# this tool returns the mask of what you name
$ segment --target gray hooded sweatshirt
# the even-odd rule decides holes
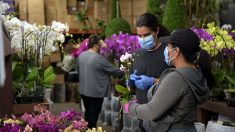
[[[187,68],[181,68],[177,69],[169,69],[165,71],[162,75],[158,84],[149,89],[148,94],[149,102],[146,104],[131,103],[129,106],[129,114],[136,116],[141,119],[149,121],[150,127],[150,131],[156,132],[157,131],[161,132],[168,131],[173,130],[171,129],[179,128],[187,130],[194,130],[189,127],[194,127],[194,122],[196,118],[196,110],[197,104],[205,102],[208,98],[209,94],[209,89],[206,80],[203,75],[201,71],[197,69]]]

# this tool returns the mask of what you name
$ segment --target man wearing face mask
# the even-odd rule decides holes
[[[111,83],[110,76],[113,75],[118,77],[122,77],[125,73],[117,68],[119,67],[114,67],[105,57],[99,54],[99,50],[101,46],[102,46],[101,41],[97,36],[91,36],[89,39],[88,46],[89,50],[82,52],[77,60],[77,68],[79,75],[79,80],[80,84],[79,88],[79,92],[83,101],[85,109],[85,119],[88,123],[88,127],[91,129],[96,127],[98,116],[100,112],[104,97],[111,97]]]
[[[166,44],[158,42],[158,38],[169,35],[169,33],[166,28],[159,24],[158,20],[156,16],[150,13],[144,13],[137,18],[136,27],[138,38],[139,44],[140,42],[141,49],[136,52],[135,55],[133,64],[131,68],[130,73],[129,86],[133,89],[134,87],[134,89],[138,103],[142,104],[147,103],[148,99],[147,98],[147,92],[150,87],[155,83],[156,83],[162,72],[168,68],[168,65],[165,63],[164,58],[164,50],[166,46]],[[143,127],[143,122],[144,121],[140,120],[140,127],[141,131],[145,131],[146,128]]]

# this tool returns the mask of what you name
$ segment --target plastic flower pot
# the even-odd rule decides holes
[[[125,127],[130,128],[131,126],[131,115],[130,115],[127,113],[123,113],[123,127]]]

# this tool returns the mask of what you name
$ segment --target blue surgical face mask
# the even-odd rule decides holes
[[[138,36],[138,40],[140,44],[140,45],[142,48],[147,50],[152,49],[155,45],[154,39],[153,35],[149,35],[149,36],[143,38],[139,37]]]
[[[176,58],[174,57],[170,59],[168,54],[171,50],[172,51],[176,49],[174,48],[169,51],[168,52],[168,48],[167,45],[164,51],[165,62],[166,62],[168,66],[171,66],[171,61],[174,59]]]

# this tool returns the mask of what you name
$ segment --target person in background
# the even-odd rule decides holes
[[[95,128],[102,105],[104,96],[105,97],[110,97],[111,95],[111,83],[110,76],[112,75],[120,77],[124,76],[124,72],[113,66],[106,58],[99,54],[99,50],[102,45],[98,36],[91,36],[89,39],[88,46],[89,50],[82,52],[79,56],[77,60],[77,67],[79,75],[79,81],[80,83],[79,92],[83,101],[85,109],[85,119],[88,123],[88,127],[92,129],[93,128]]]
[[[212,74],[208,71],[208,67],[203,67],[207,65],[208,61],[203,61],[202,63],[203,58],[201,58],[200,53],[201,53],[205,56],[205,52],[201,52],[199,46],[200,42],[198,37],[192,30],[188,29],[178,29],[171,34],[167,39],[168,41],[168,45],[164,51],[165,62],[169,65],[176,67],[174,68],[170,68],[162,74],[158,83],[150,88],[148,92],[148,96],[149,102],[144,104],[135,103],[135,101],[132,101],[124,105],[124,110],[128,112],[132,115],[144,120],[148,120],[150,125],[150,131],[153,132],[192,132],[196,132],[194,122],[196,119],[196,113],[197,105],[204,102],[208,99],[209,95],[209,88],[213,83],[213,78]]]
[[[163,53],[167,43],[163,43],[159,42],[159,38],[164,36],[168,36],[169,34],[168,30],[166,28],[159,24],[158,20],[156,16],[150,13],[144,13],[137,18],[136,27],[138,38],[139,44],[140,42],[141,49],[136,52],[135,53],[134,61],[130,71],[130,76],[129,83],[128,85],[132,88],[130,89],[134,89],[138,103],[142,104],[147,103],[148,99],[147,98],[147,92],[150,87],[155,83],[156,83],[162,72],[168,68],[168,66],[165,62]],[[144,131],[143,122],[142,120],[139,120],[139,123],[141,131]]]

